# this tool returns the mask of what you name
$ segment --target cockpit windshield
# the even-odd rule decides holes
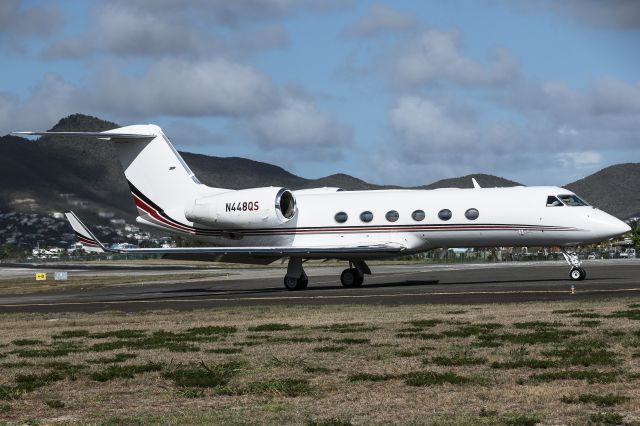
[[[546,206],[549,207],[556,207],[563,206],[562,201],[561,203],[559,199],[554,196],[548,196],[547,199]]]
[[[589,204],[580,198],[575,195],[571,194],[566,194],[562,195],[558,195],[558,197],[565,205],[570,206],[588,206]]]

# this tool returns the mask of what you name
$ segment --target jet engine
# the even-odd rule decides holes
[[[244,228],[263,228],[276,227],[285,223],[294,218],[297,212],[295,197],[291,191],[285,188],[271,187],[255,188],[225,192],[217,195],[196,199],[193,204],[185,209],[185,217],[191,221],[221,228],[233,229]]]

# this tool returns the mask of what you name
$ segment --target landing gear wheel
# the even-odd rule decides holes
[[[348,268],[343,271],[340,278],[341,282],[344,287],[359,287],[363,284],[364,276],[360,274],[356,268]]]
[[[573,281],[581,281],[585,279],[586,277],[586,272],[583,268],[579,267],[575,268],[575,267],[571,269],[570,274],[570,279]]]
[[[581,274],[580,281],[585,280],[586,276],[586,270],[584,268],[580,267],[578,268]]]
[[[284,277],[284,284],[287,290],[292,291],[302,290],[307,288],[308,283],[308,279],[307,275],[303,271],[303,275],[299,278],[287,276]]]

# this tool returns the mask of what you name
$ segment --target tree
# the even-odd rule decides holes
[[[26,249],[22,248],[12,245],[4,245],[0,247],[0,259],[15,259],[17,258],[26,257],[28,252]]]
[[[632,229],[631,233],[631,237],[633,244],[636,249],[640,249],[640,221],[635,221],[630,223],[630,225]]]

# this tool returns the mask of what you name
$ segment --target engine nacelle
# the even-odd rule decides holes
[[[291,191],[285,188],[273,187],[265,187],[231,191],[212,196],[196,199],[193,204],[185,209],[185,216],[189,221],[205,224],[219,228],[266,228],[279,226],[294,218],[297,212],[295,197]]]

